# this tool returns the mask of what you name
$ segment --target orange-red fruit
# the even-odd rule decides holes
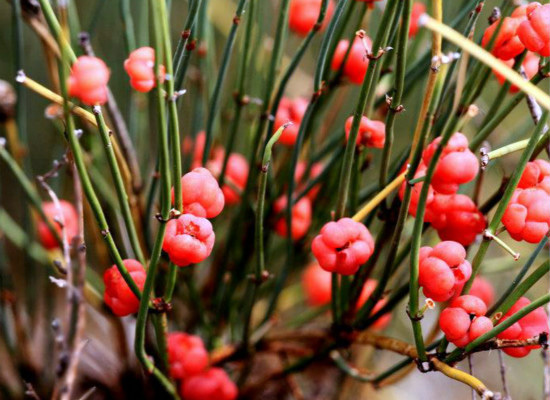
[[[517,34],[518,28],[522,22],[526,20],[525,14],[526,10],[526,6],[522,6],[517,8],[510,17],[505,17],[494,43],[491,51],[494,56],[503,60],[509,60],[522,53],[525,48],[524,44],[520,40]],[[487,47],[499,24],[500,20],[497,20],[485,30],[482,40],[482,46]]]
[[[476,276],[470,289],[469,294],[477,297],[481,299],[485,303],[487,307],[494,302],[495,293],[493,285],[486,279],[480,276]]]
[[[105,63],[100,58],[89,56],[81,56],[73,63],[68,81],[68,92],[69,96],[78,98],[83,103],[87,105],[100,105],[106,103],[108,98],[107,83],[109,79],[110,72]]]
[[[534,188],[542,189],[550,195],[550,162],[540,159],[538,159],[527,163],[526,167],[521,177],[517,187],[521,189]]]
[[[59,200],[62,215],[59,215],[59,210],[53,202],[46,202],[42,203],[42,208],[49,221],[50,221],[55,228],[60,238],[63,239],[61,225],[62,221],[69,244],[78,233],[78,218],[76,210],[72,204],[64,200]],[[46,222],[40,220],[37,226],[38,236],[42,246],[49,250],[60,247],[54,236],[50,231]]]
[[[314,28],[320,13],[322,4],[324,0],[291,0],[289,11],[289,29],[299,35],[304,36]],[[321,25],[320,30],[324,29],[332,16],[334,9],[334,4],[332,0],[329,0],[322,26]]]
[[[411,189],[411,194],[409,208],[409,214],[416,218],[418,203],[424,182],[418,182],[413,185]],[[421,161],[414,175],[414,179],[419,178],[425,176],[427,168],[425,164]],[[426,203],[428,206],[433,200],[434,196],[434,192],[433,187],[429,185],[427,198]],[[403,182],[398,193],[401,200],[403,199],[408,182]],[[403,167],[402,173],[405,169]]]
[[[367,50],[359,37],[356,37],[353,42],[349,55],[343,68],[343,73],[353,84],[360,84],[363,82],[368,66]],[[340,69],[349,46],[349,40],[341,40],[338,44],[333,57],[331,65],[331,68],[336,71]],[[367,35],[364,39],[368,47],[368,51],[372,50],[372,41]]]
[[[103,278],[105,288],[104,297],[104,301],[114,314],[121,317],[129,315],[137,312],[139,307],[139,300],[132,291],[124,279],[115,264],[105,271]],[[142,290],[146,279],[146,272],[141,263],[133,259],[127,259],[122,262],[139,289]]]
[[[439,324],[440,328],[444,333],[447,339],[458,347],[464,347],[469,343],[492,329],[493,325],[491,320],[483,315],[488,311],[485,303],[480,299],[471,295],[463,295],[453,300],[449,307],[443,310],[440,316]]]
[[[136,90],[140,92],[149,92],[156,84],[154,71],[155,55],[154,49],[150,47],[141,47],[131,52],[128,59],[125,60],[124,67],[130,78],[130,85]],[[162,82],[164,80],[165,72],[165,67],[161,64],[159,67]]]
[[[184,175],[181,179],[182,197],[182,201],[184,212],[205,218],[213,218],[220,214],[224,206],[224,196],[219,186],[217,181],[209,170],[204,168],[197,168]],[[174,191],[172,188],[172,203],[174,203]]]
[[[327,271],[347,275],[353,274],[359,269],[360,265],[366,262],[370,257],[374,250],[374,241],[366,226],[349,218],[342,218],[342,219],[325,224],[318,235],[314,239],[312,243],[312,250],[321,267]]]
[[[529,80],[534,77],[537,73],[539,68],[539,64],[540,58],[535,54],[529,51],[522,63],[526,75]],[[495,70],[492,70],[501,86],[505,82],[505,78]],[[512,94],[518,92],[519,88],[515,85],[511,85],[509,90]],[[510,67],[513,67],[514,63],[513,58],[504,62]]]
[[[468,144],[468,139],[462,133],[458,132],[453,135],[445,146],[438,161],[431,183],[434,190],[439,193],[446,194],[452,194],[457,192],[460,184],[468,183],[475,178],[479,170],[479,162],[477,157],[469,150]],[[427,146],[422,155],[423,161],[428,166],[436,150],[439,146],[442,138],[438,137]]]
[[[208,367],[209,361],[208,353],[201,338],[197,336],[188,334],[181,332],[173,332],[168,334],[167,341],[167,347],[170,376],[175,379],[184,379],[200,373]]]
[[[274,128],[273,132],[276,132],[284,123],[292,122],[292,125],[287,126],[282,133],[278,141],[280,143],[286,146],[291,146],[295,144],[299,131],[300,124],[307,108],[309,103],[306,99],[299,97],[293,100],[286,98],[281,99],[275,118]]]
[[[312,213],[311,200],[307,197],[302,197],[296,204],[292,206],[292,217],[291,236],[293,240],[299,240],[305,236],[311,224]],[[282,212],[286,209],[287,204],[287,196],[285,193],[275,201],[273,208],[274,214],[281,214],[275,223],[275,230],[277,234],[284,237],[288,237],[286,218]]]
[[[550,332],[548,324],[548,317],[542,307],[534,310],[509,327],[498,335],[496,336],[501,339],[520,340],[528,339],[536,336],[544,332]],[[508,348],[502,349],[505,353],[513,357],[524,357],[533,349],[539,348],[540,346],[535,345],[516,348]],[[498,322],[501,323],[518,311],[531,303],[527,298],[521,297]]]
[[[222,186],[222,190],[225,199],[225,203],[229,205],[240,203],[240,194],[244,189],[248,178],[249,168],[248,163],[245,157],[238,153],[231,153],[228,159],[224,178],[227,183]],[[223,161],[224,160],[219,158],[210,161],[207,163],[207,167],[215,176],[219,176],[221,172]]]
[[[238,395],[238,391],[237,387],[230,379],[226,372],[220,368],[211,368],[201,373],[190,377],[190,378],[183,380],[180,391],[181,395],[184,400],[235,400]]]
[[[529,50],[537,53],[544,57],[550,56],[550,4],[541,5],[540,3],[534,2],[528,5],[526,11],[527,19],[522,22],[517,29],[517,33],[519,38],[525,47]]]
[[[365,116],[362,116],[360,122],[359,128],[356,140],[357,146],[362,145],[366,147],[383,148],[385,141],[385,123],[381,121],[371,120]],[[346,120],[345,125],[346,140],[348,140],[353,122],[353,115]]]
[[[524,240],[530,243],[538,243],[544,236],[550,227],[550,195],[542,189],[536,188],[529,188],[527,189],[516,189],[507,207],[502,219],[503,224],[512,238],[519,241]]]
[[[182,267],[192,264],[200,263],[210,255],[215,241],[215,236],[210,221],[204,218],[198,217],[192,214],[183,214],[179,218],[168,221],[162,248],[168,255],[171,261],[176,265]]]
[[[411,17],[409,31],[409,37],[411,37],[415,36],[418,32],[419,28],[419,24],[418,23],[419,19],[422,14],[426,13],[426,7],[423,3],[417,2],[416,1],[413,5],[411,12]]]

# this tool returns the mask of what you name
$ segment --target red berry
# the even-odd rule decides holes
[[[171,261],[178,266],[183,267],[192,264],[200,263],[210,255],[215,241],[215,235],[213,231],[211,223],[205,218],[198,217],[192,214],[183,214],[179,218],[170,220],[167,224],[165,236],[162,248],[168,255]]]
[[[110,72],[105,63],[100,58],[89,56],[80,56],[74,63],[71,68],[71,72],[68,81],[68,92],[69,96],[76,97],[86,105],[90,105],[103,104],[107,102],[107,83],[109,79]]]
[[[238,390],[235,384],[230,379],[225,371],[220,368],[210,368],[210,369],[201,373],[184,380],[181,386],[181,395],[184,400],[233,400],[237,398],[238,394]]]
[[[224,195],[226,204],[230,205],[240,203],[241,193],[244,189],[248,178],[249,170],[248,162],[245,157],[238,153],[231,153],[228,159],[225,174],[225,183],[222,187],[222,191]],[[212,171],[215,176],[218,176],[221,171],[222,165],[222,160],[214,160],[208,163],[207,167]]]
[[[510,339],[525,340],[536,336],[544,332],[550,332],[548,324],[548,316],[542,307],[534,310],[509,327],[498,335],[496,336],[501,339]],[[505,353],[513,357],[523,357],[529,354],[530,350],[541,347],[535,344],[534,346],[526,346],[519,348],[508,348],[502,349]],[[501,323],[521,309],[530,304],[530,302],[526,297],[521,297],[498,322]]]
[[[494,327],[492,321],[488,318],[484,316],[481,316],[474,319],[471,324],[468,335],[469,337],[469,341],[473,341],[484,334],[490,331]]]
[[[307,164],[303,161],[299,161],[296,166],[294,178],[297,184],[298,192],[305,188],[307,181],[307,177],[303,177],[307,169]],[[323,165],[320,163],[314,163],[311,167],[309,173],[309,178],[313,179],[320,175],[323,170]],[[321,188],[320,184],[313,186],[306,195],[312,202],[317,196]]]
[[[320,13],[321,7],[323,0],[293,0],[290,2],[289,15],[289,29],[299,35],[304,36],[309,33],[310,30],[314,28]],[[332,16],[334,9],[334,4],[332,0],[330,0],[327,6],[326,13],[320,30],[324,29]]]
[[[322,306],[330,303],[331,297],[331,273],[328,272],[321,268],[317,262],[311,262],[306,268],[302,276],[301,282],[307,303],[311,306]]]
[[[184,212],[205,218],[213,218],[220,214],[224,206],[224,197],[216,179],[212,175],[210,171],[204,168],[195,168],[194,170],[186,174],[181,178],[182,196],[182,200]],[[172,188],[172,202],[174,202],[174,194]]]
[[[409,213],[414,217],[416,216],[418,205],[419,200],[423,185],[423,182],[418,182],[413,185],[411,191],[410,203],[409,208]],[[425,176],[427,168],[425,164],[421,162],[414,176],[415,179]],[[434,191],[431,185],[429,185],[427,198],[426,203],[428,205],[433,201],[434,195]],[[399,192],[399,196],[402,201],[408,182],[403,182],[400,188]],[[403,167],[403,171],[405,170]],[[428,210],[425,211],[428,212]]]
[[[343,68],[343,73],[353,84],[360,84],[363,82],[368,66],[367,50],[360,38],[356,37],[353,42],[349,55]],[[333,57],[331,67],[335,71],[339,70],[349,47],[349,41],[345,40],[341,40],[338,44]],[[370,51],[372,47],[372,40],[366,35],[364,39]]]
[[[451,302],[450,306],[460,308],[467,312],[470,315],[479,317],[485,315],[487,311],[487,307],[483,301],[479,298],[475,296],[471,295],[463,295],[456,298]]]
[[[445,301],[449,299],[460,292],[465,282],[470,278],[472,271],[471,264],[465,259],[466,255],[466,251],[462,245],[456,242],[450,241],[445,241],[438,244],[432,249],[428,247],[422,247],[419,257],[419,284],[423,289],[425,296],[435,301]]]
[[[197,336],[191,335],[181,332],[168,333],[167,342],[168,361],[170,368],[170,376],[175,379],[184,379],[200,373],[208,367],[209,361],[209,357],[201,338]]]
[[[444,333],[447,339],[458,347],[463,347],[472,341],[481,336],[493,328],[492,320],[484,316],[487,311],[486,304],[480,299],[471,295],[464,295],[458,297],[451,302],[450,306],[442,311],[439,322],[440,328]]]
[[[368,279],[365,283],[362,290],[355,308],[357,312],[368,300],[375,289],[377,285],[377,281],[373,279]],[[391,319],[391,314],[387,313],[379,318],[372,324],[371,328],[377,330],[381,330],[385,328],[390,323]],[[372,313],[373,314],[377,313],[387,302],[385,299],[382,299],[377,302],[373,308]]]
[[[487,307],[494,301],[495,294],[494,289],[492,285],[489,281],[484,278],[480,276],[476,276],[470,289],[469,294],[477,297],[481,299],[485,303]]]
[[[465,246],[470,244],[474,241],[476,236],[484,230],[486,226],[486,220],[474,203],[468,196],[461,194],[445,195],[439,194],[435,194],[432,202],[428,204],[426,211],[425,221],[430,222],[437,231],[441,240],[453,240]]]
[[[62,222],[64,227],[68,243],[71,243],[72,239],[78,234],[78,218],[76,210],[72,204],[64,200],[60,200],[59,203],[62,215],[59,215],[59,210],[53,202],[46,202],[42,203],[42,208],[49,221],[50,221],[58,233],[60,238],[62,238]],[[38,236],[42,245],[47,249],[59,248],[59,245],[54,236],[50,231],[46,222],[40,220],[37,225]]]
[[[292,122],[293,124],[286,127],[279,138],[278,142],[286,146],[293,146],[296,142],[299,131],[300,124],[307,108],[309,103],[306,99],[299,97],[291,101],[289,98],[283,98],[280,103],[275,118],[274,128],[273,132],[276,132],[284,123]]]
[[[441,313],[439,321],[439,326],[449,341],[453,341],[461,338],[467,335],[471,322],[468,313],[460,308],[446,308]]]
[[[533,78],[538,72],[539,68],[539,64],[540,58],[535,54],[529,51],[522,63],[525,72],[528,79]],[[505,83],[505,78],[495,70],[492,71],[501,85]],[[514,85],[511,85],[509,90],[511,93],[515,93],[519,91],[518,87]],[[510,67],[513,67],[514,63],[513,58],[504,62]]]
[[[518,188],[524,189],[531,188],[537,188],[545,190],[550,195],[550,162],[541,159],[537,159],[537,160],[527,163],[526,167],[518,184]]]
[[[495,40],[491,51],[494,56],[503,60],[509,60],[522,53],[525,48],[524,44],[520,40],[517,34],[518,27],[526,19],[525,14],[525,10],[526,6],[522,6],[515,10],[510,17],[505,17]],[[487,47],[497,28],[501,20],[497,20],[485,30],[482,40],[482,46]]]
[[[411,17],[409,31],[409,37],[412,37],[416,35],[419,29],[419,25],[418,23],[421,15],[425,13],[426,13],[426,7],[423,3],[417,2],[416,1],[413,5],[411,12]]]
[[[291,236],[293,240],[299,240],[305,236],[311,224],[312,211],[311,206],[311,202],[309,198],[303,197],[293,206],[291,211],[292,215],[292,219]],[[286,217],[282,214],[275,223],[275,230],[279,236],[287,237],[287,230]],[[273,208],[274,213],[278,214],[287,208],[287,195],[283,195],[275,201]]]
[[[512,238],[519,241],[524,240],[530,243],[538,243],[544,236],[550,227],[550,195],[541,189],[535,188],[527,189],[516,189],[507,207],[502,219],[503,224]]]
[[[114,314],[121,317],[129,315],[137,312],[139,308],[139,300],[132,291],[120,273],[115,264],[105,271],[103,278],[105,288],[104,297],[104,301]],[[139,289],[142,290],[146,279],[146,272],[141,263],[133,259],[127,259],[122,262]]]
[[[357,146],[362,145],[366,147],[383,148],[385,140],[385,122],[372,120],[362,115],[356,141]],[[351,128],[353,121],[353,115],[346,120],[345,127],[346,139],[348,139],[350,134]]]
[[[312,250],[321,267],[327,271],[347,275],[354,274],[359,268],[363,264],[369,259],[374,250],[374,241],[369,231],[364,225],[349,218],[343,218],[335,222],[330,222],[324,225],[319,235],[314,238],[312,244]]]
[[[128,59],[125,60],[124,67],[130,78],[130,85],[136,90],[140,92],[149,92],[156,85],[154,69],[155,55],[154,49],[150,47],[141,47],[131,52]],[[164,66],[160,64],[159,71],[164,81],[165,70]]]
[[[479,170],[479,162],[477,157],[468,149],[468,140],[462,133],[458,132],[452,136],[447,144],[444,148],[438,162],[432,179],[431,184],[436,192],[444,194],[452,194],[457,192],[460,184],[468,183],[475,178]],[[423,152],[423,161],[428,166],[436,150],[439,146],[442,138],[440,137],[431,142]]]
[[[526,12],[527,19],[522,21],[517,29],[517,33],[520,40],[527,49],[534,52],[538,52],[541,56],[546,57],[550,56],[550,4],[541,5],[540,3],[535,2],[528,4]]]

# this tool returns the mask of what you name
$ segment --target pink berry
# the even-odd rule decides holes
[[[292,215],[292,219],[291,236],[293,240],[299,240],[305,236],[311,224],[312,213],[311,202],[309,198],[303,197],[293,206],[291,211]],[[275,222],[275,230],[278,235],[285,237],[287,237],[287,227],[285,215],[282,214]],[[275,214],[280,214],[287,208],[287,196],[283,195],[274,202],[273,210]]]
[[[452,308],[447,308],[442,311],[440,316],[439,323],[440,328],[450,342],[461,338],[467,335],[470,325],[470,318],[467,312],[459,308],[450,307]]]
[[[168,333],[167,342],[168,360],[170,368],[170,376],[175,379],[184,379],[200,373],[208,367],[209,361],[209,357],[201,338],[197,336],[191,335],[181,332]]]
[[[419,20],[421,15],[425,13],[426,13],[426,7],[423,3],[417,2],[416,1],[413,5],[411,12],[411,17],[409,31],[409,37],[412,37],[416,35],[419,29]]]
[[[362,145],[366,147],[383,148],[385,141],[385,122],[372,120],[362,115],[356,141],[357,146]],[[346,140],[348,140],[353,121],[353,115],[346,120],[345,126]]]
[[[139,307],[139,300],[132,291],[120,273],[115,264],[105,271],[103,278],[105,288],[104,297],[104,301],[114,314],[121,317],[129,315],[137,312]],[[139,289],[142,290],[146,279],[146,272],[141,263],[136,260],[131,259],[127,259],[122,262]]]
[[[52,202],[46,202],[42,203],[42,208],[46,216],[55,228],[61,239],[62,237],[62,228],[61,223],[63,222],[63,226],[66,234],[68,243],[70,244],[75,236],[78,235],[78,218],[76,210],[72,204],[64,200],[59,200],[60,209]],[[51,232],[46,222],[40,220],[37,225],[38,236],[42,245],[48,250],[58,248],[59,245],[55,237]],[[59,215],[59,211],[61,211],[61,215]]]
[[[195,168],[194,170],[186,174],[181,178],[182,196],[182,200],[184,212],[205,218],[213,218],[220,214],[224,206],[224,197],[216,179],[212,175],[210,171],[204,168]],[[174,202],[174,194],[172,188],[172,202]]]
[[[517,29],[517,34],[519,39],[528,50],[535,52],[544,57],[550,56],[550,4],[546,4],[542,5],[536,1],[527,5],[526,14],[527,19],[523,20]]]
[[[331,297],[331,273],[328,272],[321,268],[317,262],[311,262],[306,268],[302,276],[301,282],[307,303],[311,306],[322,306],[330,303]]]
[[[173,263],[181,267],[191,264],[199,263],[208,257],[212,250],[215,240],[215,235],[213,231],[211,223],[205,218],[198,217],[192,214],[183,214],[179,218],[170,220],[167,224],[165,236],[163,244],[163,249],[168,255]]]
[[[349,55],[343,68],[343,73],[353,84],[360,84],[363,82],[368,66],[367,51],[361,39],[356,37],[353,42]],[[344,60],[350,42],[346,40],[341,40],[338,44],[333,57],[331,65],[332,70],[338,71]],[[372,42],[370,38],[366,36],[364,39],[370,51],[372,48]]]
[[[68,88],[69,96],[76,97],[86,105],[90,105],[103,104],[107,102],[107,83],[109,79],[110,72],[105,63],[100,58],[89,56],[80,56],[74,63],[71,68],[71,72],[68,81]]]
[[[238,395],[238,390],[235,384],[230,379],[222,368],[211,368],[201,373],[193,376],[192,376],[182,382],[181,389],[181,395],[186,400],[235,400]]]
[[[522,64],[524,70],[528,79],[532,79],[537,73],[539,69],[539,64],[540,58],[535,54],[531,52],[528,52]],[[493,72],[501,85],[505,83],[505,78],[495,70]],[[514,85],[511,85],[509,90],[511,93],[515,93],[519,91],[518,87]],[[513,59],[504,62],[510,67],[513,67],[514,63]]]
[[[130,85],[136,90],[140,92],[148,92],[156,86],[154,70],[155,56],[155,52],[153,48],[149,47],[141,47],[131,52],[128,59],[125,60],[124,67],[130,78]],[[159,71],[164,81],[165,70],[164,66],[161,65]]]
[[[550,162],[540,159],[538,159],[531,162],[528,162],[520,180],[517,187],[523,189],[534,188],[538,188],[543,190],[550,195]]]
[[[524,240],[530,243],[538,243],[544,236],[550,227],[550,195],[541,189],[535,188],[517,189],[508,205],[502,219],[503,224],[512,238],[519,241]]]
[[[369,231],[364,225],[349,218],[343,218],[335,222],[330,222],[324,225],[319,235],[315,237],[312,243],[312,250],[320,265],[324,269],[330,272],[334,272],[346,275],[354,274],[359,268],[364,263],[369,259],[374,250],[374,241]]]
[[[470,294],[479,298],[485,303],[487,307],[494,301],[495,294],[494,289],[492,285],[489,281],[484,278],[480,276],[476,276],[470,289],[469,294]]]
[[[492,321],[488,318],[484,316],[480,316],[475,318],[471,323],[468,335],[469,337],[469,341],[473,341],[484,334],[490,331],[494,327]]]
[[[499,24],[500,28],[497,36],[493,43],[492,51],[491,51],[494,56],[505,61],[513,58],[522,53],[525,48],[524,44],[520,40],[517,34],[518,28],[523,21],[526,20],[525,12],[526,10],[526,6],[522,6],[515,10],[510,17],[505,17],[501,25],[500,20],[496,21],[486,29],[482,39],[482,46],[487,48]]]
[[[290,30],[301,36],[307,35],[309,31],[314,28],[320,13],[321,7],[323,0],[291,0],[289,11],[289,26]],[[319,29],[321,30],[325,28],[333,14],[334,8],[334,4],[332,0],[330,0],[327,6],[326,13],[322,25]]]
[[[293,146],[296,142],[299,131],[299,127],[309,103],[305,98],[298,97],[297,99],[291,100],[287,98],[283,98],[280,103],[275,117],[274,130],[275,133],[284,123],[292,122],[292,125],[287,126],[282,133],[278,141],[280,143],[286,146]]]

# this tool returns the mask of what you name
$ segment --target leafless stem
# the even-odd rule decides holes
[[[506,375],[506,367],[502,354],[502,350],[498,350],[498,354],[500,367],[500,372],[502,383],[503,396],[503,400],[510,400],[507,382]]]

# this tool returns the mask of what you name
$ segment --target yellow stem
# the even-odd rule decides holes
[[[481,47],[446,25],[425,14],[420,19],[421,24],[432,31],[438,33],[451,42],[460,47],[465,51],[503,76],[507,80],[524,92],[537,100],[542,107],[550,111],[550,96],[530,82],[526,80],[518,73]]]
[[[495,394],[485,386],[482,381],[471,375],[467,373],[456,368],[454,368],[443,362],[434,357],[431,361],[435,368],[440,372],[452,379],[463,383],[469,386],[473,389],[484,399],[493,398]]]
[[[405,171],[399,175],[374,197],[363,206],[352,218],[353,220],[358,221],[362,220],[379,204],[394,190],[400,186],[404,182],[407,171]]]
[[[491,160],[504,156],[513,152],[519,151],[526,148],[529,141],[527,138],[526,140],[522,140],[502,147],[494,150],[488,153],[487,154],[488,159]]]

